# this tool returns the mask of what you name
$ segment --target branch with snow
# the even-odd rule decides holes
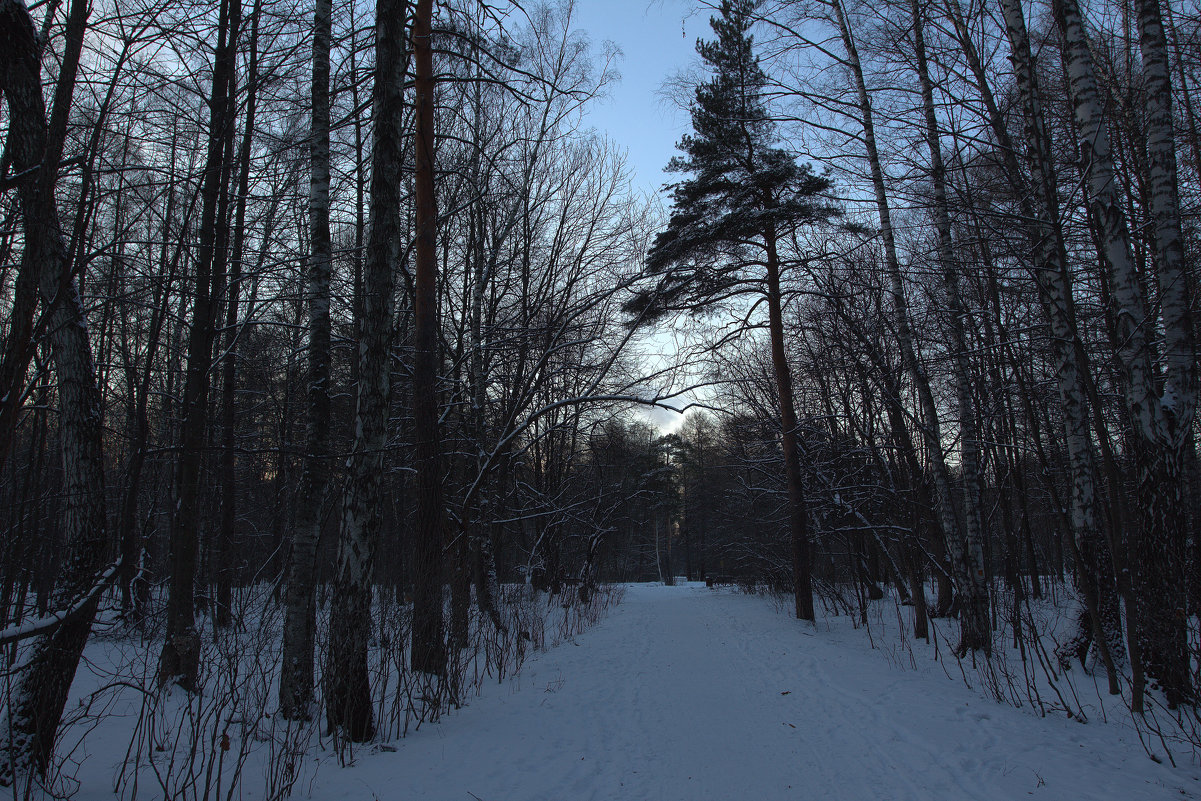
[[[46,634],[83,613],[88,604],[95,600],[114,580],[123,561],[119,557],[112,565],[99,575],[90,590],[65,610],[59,610],[42,617],[28,621],[0,630],[0,647],[32,637]]]

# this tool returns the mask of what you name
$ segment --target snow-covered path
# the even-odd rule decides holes
[[[1006,801],[1023,798],[1123,800],[1201,797],[1194,771],[1155,765],[1135,742],[1122,742],[1123,728],[1044,718],[990,702],[940,672],[898,669],[866,646],[862,632],[812,631],[754,598],[697,587],[633,586],[605,621],[588,633],[530,661],[516,683],[489,687],[463,710],[398,742],[396,753],[364,754],[352,769],[321,769],[311,793],[317,799],[429,799],[507,801],[607,799],[699,800],[844,799],[856,801],[971,799]]]

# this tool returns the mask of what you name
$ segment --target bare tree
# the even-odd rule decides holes
[[[1186,637],[1183,563],[1186,532],[1183,514],[1183,454],[1196,402],[1195,357],[1188,301],[1189,284],[1173,256],[1173,170],[1163,154],[1174,148],[1165,109],[1170,117],[1170,96],[1149,99],[1149,120],[1156,177],[1153,184],[1156,240],[1160,261],[1156,264],[1166,365],[1164,389],[1159,391],[1150,342],[1148,301],[1131,253],[1130,235],[1117,190],[1109,136],[1083,19],[1076,0],[1059,0],[1052,6],[1063,41],[1081,157],[1085,170],[1087,196],[1112,295],[1127,406],[1135,438],[1140,513],[1139,530],[1130,534],[1138,643],[1144,669],[1161,683],[1172,706],[1191,696]],[[1155,56],[1156,44],[1147,42],[1153,58],[1145,65],[1157,93],[1169,89],[1166,65]]]
[[[188,337],[187,376],[183,392],[183,417],[176,483],[177,497],[171,527],[170,568],[167,633],[159,663],[159,683],[175,682],[188,691],[198,691],[200,640],[196,627],[194,590],[199,543],[198,530],[199,514],[200,470],[208,419],[208,394],[213,357],[217,303],[213,289],[224,289],[224,265],[228,235],[226,211],[234,125],[233,77],[241,19],[241,0],[222,0],[218,21],[218,36],[214,59],[200,229],[193,284],[195,293]]]
[[[57,379],[66,506],[62,520],[68,548],[63,570],[51,602],[57,613],[46,627],[28,626],[30,633],[37,634],[8,708],[8,741],[0,756],[0,784],[11,784],[17,774],[30,770],[45,774],[62,714],[99,600],[98,587],[103,587],[114,571],[103,571],[110,549],[104,502],[101,401],[82,302],[69,264],[54,193],[66,119],[72,96],[79,51],[86,26],[87,4],[78,0],[71,4],[68,32],[67,59],[56,92],[53,116],[48,126],[42,92],[40,55],[33,23],[23,3],[8,0],[0,4],[0,30],[6,43],[0,58],[0,69],[9,118],[8,153],[20,181],[18,190],[23,236],[22,271],[29,270],[48,315],[47,327]]]
[[[359,324],[359,358],[355,434],[344,498],[330,624],[330,644],[323,680],[327,725],[353,741],[369,740],[375,732],[367,665],[370,626],[372,562],[377,545],[380,521],[382,476],[388,439],[388,413],[391,395],[391,368],[389,356],[392,336],[393,272],[402,262],[401,196],[404,140],[404,82],[409,51],[405,46],[405,27],[409,6],[404,0],[384,0],[377,5],[375,40],[376,59],[373,98],[372,169],[370,195],[370,223],[363,274],[363,304]]]
[[[280,712],[288,719],[307,718],[313,695],[313,655],[316,624],[314,595],[316,550],[330,497],[330,340],[331,336],[330,145],[330,100],[329,91],[332,14],[332,0],[317,0],[314,12],[311,95],[309,228],[311,250],[307,288],[308,322],[308,384],[309,402],[301,506],[292,540],[286,580],[284,634],[280,686]]]

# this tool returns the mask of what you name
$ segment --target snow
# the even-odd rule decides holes
[[[864,634],[843,617],[814,629],[776,612],[762,599],[697,586],[631,585],[622,603],[596,628],[528,662],[519,677],[504,686],[491,686],[463,710],[394,744],[396,751],[360,755],[354,768],[322,770],[310,796],[321,801],[402,798],[525,801],[560,799],[873,799],[897,801],[951,799],[1144,799],[1201,797],[1196,771],[1152,763],[1131,731],[1117,725],[1081,724],[1060,716],[1042,717],[988,700],[931,664],[903,670],[870,647]]]
[[[249,670],[239,680],[249,713],[238,718],[206,705],[218,702],[214,692],[195,698],[196,711],[182,692],[160,700],[161,712],[146,712],[136,692],[104,697],[104,717],[82,719],[65,738],[71,777],[59,786],[81,801],[131,797],[128,780],[114,796],[115,777],[138,730],[138,720],[154,721],[156,743],[181,720],[210,719],[235,739],[225,767],[245,759],[235,797],[261,800],[280,787],[290,756],[298,756],[293,797],[317,801],[409,799],[507,801],[810,799],[897,801],[1053,799],[1057,800],[1201,798],[1201,771],[1190,765],[1187,751],[1175,753],[1180,768],[1150,760],[1116,701],[1102,714],[1094,701],[1086,702],[1091,723],[1081,724],[1059,712],[1040,718],[1035,705],[1017,709],[986,697],[978,676],[945,661],[946,650],[919,643],[910,648],[896,637],[897,614],[891,601],[880,602],[870,634],[843,614],[806,625],[778,611],[766,599],[689,583],[673,586],[626,585],[623,599],[598,625],[528,659],[520,673],[501,682],[489,681],[463,708],[411,730],[405,739],[338,752],[312,729],[271,734],[272,680],[261,670]],[[101,638],[91,643],[73,693],[80,699],[115,676],[152,672],[154,640],[142,651],[126,640]],[[150,773],[141,772],[139,797],[162,798],[160,786]],[[195,752],[199,767],[222,753],[207,733],[200,738],[214,753]],[[241,736],[241,725],[262,714],[255,736]],[[256,659],[270,664],[275,652],[264,651]]]

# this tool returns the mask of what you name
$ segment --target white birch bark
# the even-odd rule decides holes
[[[1176,193],[1169,76],[1158,8],[1140,4],[1140,39],[1144,49],[1144,70],[1148,83],[1147,147],[1152,164],[1149,175],[1155,228],[1156,276],[1159,287],[1165,370],[1161,395],[1148,337],[1155,327],[1130,249],[1126,218],[1121,209],[1111,148],[1085,26],[1077,0],[1056,0],[1052,7],[1061,34],[1089,206],[1096,223],[1115,308],[1119,361],[1123,368],[1126,399],[1133,430],[1138,471],[1139,530],[1129,533],[1137,640],[1129,645],[1138,649],[1145,672],[1163,687],[1170,706],[1192,695],[1188,655],[1184,573],[1183,450],[1191,421],[1196,401],[1195,349],[1188,307],[1188,282],[1183,265],[1173,254],[1180,241],[1172,232]]]
[[[1188,437],[1197,402],[1197,365],[1190,297],[1190,289],[1196,277],[1186,264],[1181,231],[1172,90],[1167,43],[1158,0],[1138,0],[1137,7],[1144,85],[1151,215],[1153,220],[1161,320],[1164,332],[1164,342],[1161,351],[1164,367],[1161,403],[1165,443],[1171,449],[1179,451]]]
[[[1114,592],[1112,587],[1099,587],[1085,571],[1093,570],[1100,551],[1101,532],[1095,478],[1095,452],[1089,426],[1088,393],[1074,349],[1078,337],[1070,276],[1063,241],[1050,147],[1036,70],[1020,0],[1000,0],[1017,86],[1021,96],[1027,145],[1026,158],[1030,176],[1030,237],[1036,282],[1051,331],[1057,384],[1064,421],[1064,432],[1072,479],[1072,530],[1078,556],[1085,568],[1077,573],[1107,674],[1111,693],[1118,690],[1114,660],[1121,656],[1120,620],[1103,620],[1101,595]]]

